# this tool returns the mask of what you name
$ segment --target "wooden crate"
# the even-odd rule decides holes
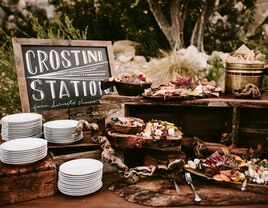
[[[7,165],[0,162],[0,205],[8,204],[30,200],[50,196],[55,194],[57,190],[56,185],[56,167],[49,156],[44,159],[38,162],[28,165],[19,166]]]
[[[53,144],[49,143],[48,147],[49,149],[49,153],[52,159],[54,164],[55,164],[57,169],[63,163],[70,160],[74,159],[85,158],[89,158],[100,159],[101,157],[102,150],[99,144],[93,142],[92,138],[89,132],[84,132],[84,137],[81,141],[71,144],[65,145],[61,145]]]
[[[89,158],[100,159],[101,157],[102,150],[100,147],[96,146],[82,146],[78,147],[68,147],[54,148],[49,150],[49,154],[51,155],[53,162],[56,165],[57,169],[62,164],[70,160],[84,158]]]
[[[268,108],[240,108],[238,109],[239,119],[239,132],[238,146],[243,147],[251,147],[256,148],[258,144],[260,144],[268,146]]]

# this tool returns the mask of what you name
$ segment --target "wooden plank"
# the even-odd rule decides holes
[[[22,108],[22,112],[30,112],[30,106],[28,98],[28,94],[26,81],[25,77],[24,64],[22,58],[21,60],[22,55],[23,57],[20,43],[17,39],[13,38],[12,40],[14,53],[15,61],[17,72],[17,76],[19,88],[20,99]]]
[[[121,99],[122,102],[125,102],[131,104],[140,105],[138,104],[149,105],[153,105],[160,104],[163,106],[184,106],[195,105],[199,106],[216,107],[238,107],[259,108],[268,108],[268,95],[264,94],[261,98],[262,99],[239,99],[235,98],[232,96],[225,95],[221,97],[217,98],[212,98],[196,99],[192,100],[172,101],[173,102],[167,101],[158,101],[146,100],[141,96],[131,97],[133,96],[122,96],[113,94],[109,94],[102,97],[102,100],[106,101],[117,100],[119,101]]]

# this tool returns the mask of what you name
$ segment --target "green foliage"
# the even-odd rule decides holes
[[[243,6],[242,10],[240,11],[234,7],[236,1],[232,0],[221,1],[219,12],[224,19],[219,19],[214,25],[211,21],[206,29],[205,33],[204,42],[205,50],[210,53],[215,50],[227,52],[231,52],[238,48],[244,42],[240,39],[245,35],[248,25],[253,21],[255,9],[255,4],[256,0],[248,1],[250,0],[242,0]]]
[[[223,63],[221,59],[218,55],[215,55],[211,57],[211,61],[210,66],[208,70],[208,72],[206,76],[206,77],[209,81],[213,80],[217,82],[222,80],[223,76],[224,76],[225,70]]]
[[[11,37],[5,33],[1,32],[0,34],[2,38],[2,45],[0,48],[0,93],[0,117],[3,117],[4,115],[12,113],[21,111],[20,103],[19,98],[19,93],[16,75],[15,64],[12,47],[11,48],[10,42],[11,44]]]
[[[73,26],[73,22],[69,17],[65,15],[63,21],[64,22],[60,21],[52,22],[49,27],[46,30],[44,26],[40,24],[37,18],[33,18],[32,23],[33,29],[36,34],[37,38],[50,39],[63,39],[78,40],[82,40],[87,39],[87,26],[84,31],[82,29],[81,31]]]

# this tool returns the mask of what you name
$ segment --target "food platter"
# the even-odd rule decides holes
[[[179,101],[192,100],[197,99],[212,98],[217,96],[209,95],[197,96],[193,95],[183,96],[174,96],[176,95],[172,96],[150,96],[142,94],[143,98],[146,99],[154,101]]]
[[[130,117],[113,117],[110,122],[110,125],[113,130],[122,133],[131,134],[135,134],[140,132],[145,128],[145,124],[143,120],[138,118]]]
[[[196,169],[189,168],[185,168],[185,170],[193,174],[194,175],[210,180],[218,184],[220,184],[224,186],[228,186],[232,187],[236,189],[241,189],[243,182],[229,181],[217,181],[212,178],[213,177],[207,177],[209,176],[205,175],[204,171]],[[249,183],[246,184],[245,191],[253,192],[261,194],[268,194],[268,185],[263,184],[251,183],[247,182]]]

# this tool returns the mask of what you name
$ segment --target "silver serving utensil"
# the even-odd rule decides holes
[[[189,184],[190,185],[192,190],[194,194],[194,201],[201,201],[201,199],[199,195],[197,193],[194,187],[192,182],[192,178],[189,172],[185,172],[185,179],[188,185]]]
[[[241,189],[243,191],[247,190],[246,189],[247,181],[247,179],[245,179],[242,184]]]
[[[175,188],[175,189],[178,195],[179,193],[179,196],[181,192],[179,187],[175,180],[173,180]]]

